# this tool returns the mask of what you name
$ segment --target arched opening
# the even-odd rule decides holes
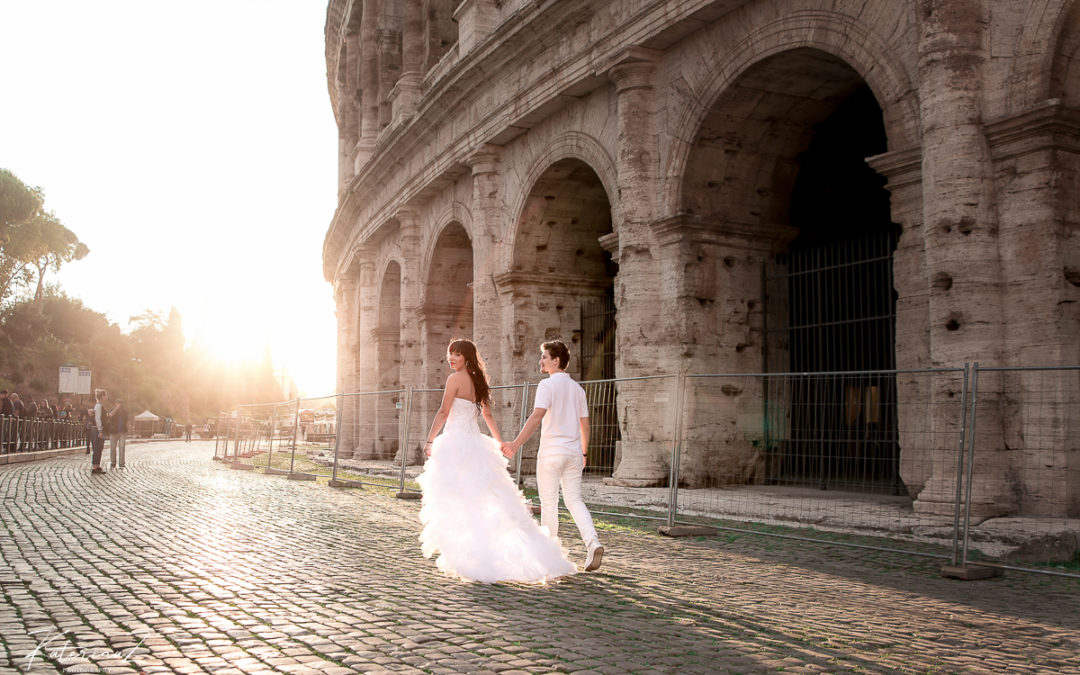
[[[425,349],[425,377],[427,386],[441,387],[449,373],[446,363],[446,347],[453,338],[473,338],[473,256],[471,240],[461,223],[453,222],[441,232],[434,247],[428,274],[423,310]]]
[[[536,376],[537,347],[545,340],[561,338],[572,350],[568,372],[586,387],[590,408],[591,425],[589,471],[609,475],[613,471],[618,429],[613,383],[595,381],[615,378],[615,335],[614,280],[618,268],[611,255],[612,218],[610,201],[600,178],[588,164],[573,157],[554,162],[537,180],[524,203],[516,231],[511,277],[515,293],[516,331],[514,347],[515,372],[532,379]]]
[[[378,353],[378,382],[380,390],[396,389],[401,387],[400,374],[401,359],[400,352],[400,328],[401,306],[400,298],[401,284],[401,273],[399,263],[391,261],[385,269],[380,287],[378,302],[378,327],[377,331]]]
[[[882,111],[865,81],[845,61],[819,50],[804,48],[777,54],[750,67],[721,95],[704,120],[688,163],[683,199],[687,213],[712,224],[718,232],[751,232],[748,243],[732,244],[725,239],[698,257],[719,261],[715,284],[729,287],[717,294],[738,312],[710,306],[701,309],[703,325],[715,325],[718,334],[740,336],[732,351],[718,338],[712,365],[716,372],[793,373],[781,378],[762,378],[761,388],[720,397],[740,420],[757,415],[756,431],[718,431],[724,442],[703,452],[695,469],[711,481],[809,485],[832,489],[894,493],[900,491],[895,377],[852,372],[895,368],[895,295],[892,276],[892,256],[899,232],[890,219],[889,199],[883,180],[864,161],[887,150]],[[711,443],[705,424],[699,432],[704,447]]]

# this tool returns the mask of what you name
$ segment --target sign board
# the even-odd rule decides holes
[[[91,369],[80,367],[78,373],[78,387],[75,393],[89,395],[92,393],[91,386]]]
[[[61,366],[59,369],[59,382],[58,393],[63,394],[68,393],[72,394],[77,393],[78,381],[78,368],[71,366]]]

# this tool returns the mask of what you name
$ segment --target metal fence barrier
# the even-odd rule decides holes
[[[75,447],[82,444],[84,433],[80,423],[62,419],[36,418],[20,418],[12,416],[0,416],[0,454]]]
[[[985,368],[974,367],[852,372],[665,375],[584,382],[590,413],[590,440],[582,493],[592,512],[841,545],[900,552],[940,559],[954,566],[986,566],[1080,576],[1080,368]],[[332,485],[390,488],[403,497],[420,496],[414,477],[422,470],[424,442],[444,391],[409,387],[396,390],[354,393],[241,408],[218,422],[214,457],[293,476],[328,476]],[[503,440],[513,439],[531,413],[537,384],[493,386],[493,412]],[[525,492],[534,494],[538,432],[507,466]]]

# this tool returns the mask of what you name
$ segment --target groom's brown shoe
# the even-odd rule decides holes
[[[603,546],[598,543],[595,543],[588,548],[588,555],[584,566],[585,571],[594,571],[600,567],[604,551]]]

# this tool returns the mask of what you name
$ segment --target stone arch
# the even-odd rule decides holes
[[[559,160],[572,159],[579,160],[588,166],[598,177],[607,195],[618,195],[616,164],[607,148],[591,135],[577,131],[568,131],[556,136],[543,144],[542,150],[527,163],[528,167],[522,178],[522,188],[516,195],[508,211],[513,217],[510,240],[515,243],[522,220],[522,211],[533,187],[544,173]],[[618,227],[614,223],[618,220],[613,217],[613,227]],[[514,244],[510,244],[513,251]]]
[[[1006,114],[1018,114],[1048,99],[1055,98],[1065,99],[1066,81],[1070,70],[1076,78],[1078,54],[1077,42],[1080,38],[1080,3],[1076,0],[1033,0],[1025,13],[1012,60],[1008,81],[1009,90]],[[1075,93],[1072,106],[1077,107]]]
[[[1049,98],[1059,99],[1069,108],[1080,109],[1080,2],[1074,2],[1068,11],[1061,13],[1063,17],[1058,31],[1055,35],[1057,42],[1056,48],[1052,50],[1053,61],[1049,71]]]
[[[580,382],[615,378],[615,330],[614,288],[617,266],[611,255],[615,245],[612,229],[612,200],[599,174],[583,159],[565,156],[544,167],[531,182],[520,207],[514,228],[515,236],[510,254],[510,271],[500,277],[503,288],[513,299],[513,344],[511,364],[514,379],[529,378],[535,371],[536,347],[545,340],[560,338],[572,349],[568,372]],[[590,472],[610,474],[614,464],[617,421],[615,417],[614,393],[608,394],[611,404],[589,410],[595,432],[590,441]],[[524,455],[530,466],[534,451],[530,446]]]
[[[425,347],[425,378],[427,386],[441,386],[444,377],[445,349],[450,340],[461,337],[473,339],[473,255],[472,240],[463,224],[455,220],[446,224],[433,239],[426,277],[422,309],[423,323],[422,334]]]
[[[816,48],[800,47],[774,53],[742,70],[713,101],[694,134],[681,179],[680,217],[699,234],[683,248],[677,263],[684,271],[681,294],[696,366],[706,372],[760,372],[787,373],[890,370],[896,368],[895,303],[891,258],[898,238],[883,180],[864,160],[885,152],[888,142],[887,125],[873,89],[846,60]],[[784,381],[791,394],[770,402],[766,409],[781,412],[791,431],[779,444],[768,434],[777,424],[762,417],[761,438],[750,438],[716,421],[762,415],[760,404],[773,395],[753,384],[734,394],[711,390],[718,382],[699,387],[699,406],[685,415],[692,427],[683,459],[695,474],[734,483],[755,480],[827,485],[832,489],[898,491],[899,459],[896,431],[895,379],[860,375],[842,385],[835,377],[825,385],[794,374]],[[824,433],[841,433],[855,423],[882,427],[881,443],[863,448],[857,456],[845,456],[846,447]],[[848,410],[873,400],[873,412],[836,421],[815,413]],[[778,447],[776,454],[767,459],[755,448]]]
[[[725,91],[749,69],[767,58],[799,48],[814,49],[844,61],[864,80],[882,106],[889,149],[903,149],[919,146],[919,107],[916,88],[902,62],[886,42],[857,20],[840,13],[809,10],[790,13],[730,42],[730,47],[717,55],[714,67],[692,88],[701,92],[687,98],[689,103],[677,117],[673,129],[674,145],[666,163],[665,175],[673,177],[664,200],[667,213],[678,213],[683,197],[683,178],[697,131]]]

